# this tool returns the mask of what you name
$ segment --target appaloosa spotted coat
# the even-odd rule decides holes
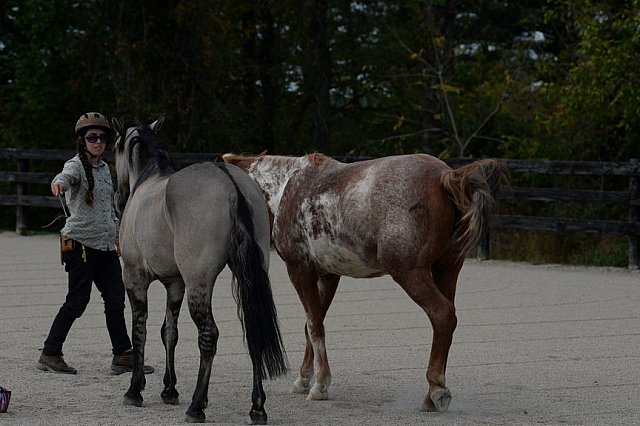
[[[313,154],[297,158],[265,155],[249,157],[226,154],[224,160],[245,170],[261,187],[271,213],[273,243],[286,264],[289,276],[305,309],[307,320],[305,326],[306,343],[305,355],[291,391],[308,394],[308,400],[327,399],[331,378],[325,345],[324,319],[342,275],[358,278],[390,275],[426,313],[434,330],[432,347],[426,375],[430,387],[421,407],[425,410],[446,411],[452,398],[445,382],[446,361],[457,321],[454,304],[457,278],[467,250],[477,243],[488,226],[497,190],[508,170],[496,160],[482,160],[455,170],[436,158],[423,154],[395,156],[349,164],[344,164],[322,154]]]

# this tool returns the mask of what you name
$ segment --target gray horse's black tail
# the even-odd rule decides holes
[[[252,210],[237,184],[223,163],[216,163],[233,182],[237,195],[230,200],[231,206],[230,213],[232,225],[231,234],[231,247],[229,259],[229,266],[233,274],[233,293],[238,305],[238,316],[241,321],[248,349],[254,368],[254,373],[261,379],[266,378],[267,372],[270,379],[287,373],[287,359],[280,331],[267,268],[262,250],[255,239]]]

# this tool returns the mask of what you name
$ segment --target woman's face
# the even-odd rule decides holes
[[[84,137],[84,141],[87,149],[92,156],[98,157],[104,153],[107,144],[107,140],[108,136],[104,129],[94,128],[92,129],[88,129]]]

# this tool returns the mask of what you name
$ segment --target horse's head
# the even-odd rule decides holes
[[[118,186],[114,196],[115,206],[119,217],[121,217],[127,202],[142,171],[151,157],[143,142],[144,135],[154,134],[160,127],[165,119],[162,115],[159,119],[148,125],[140,121],[132,121],[128,122],[123,125],[116,117],[112,118],[112,126],[116,133],[116,139],[114,147],[115,157],[115,164]]]

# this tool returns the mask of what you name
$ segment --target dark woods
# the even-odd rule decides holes
[[[71,146],[73,122],[81,111],[98,109],[127,121],[134,118],[154,119],[161,113],[168,114],[165,129],[176,152],[262,152],[297,155],[314,151],[335,155],[385,155],[424,151],[440,157],[480,157],[621,160],[640,156],[635,137],[640,131],[637,89],[639,36],[633,7],[627,2],[563,1],[482,1],[286,1],[84,1],[9,0],[0,4],[0,147],[66,148]]]

